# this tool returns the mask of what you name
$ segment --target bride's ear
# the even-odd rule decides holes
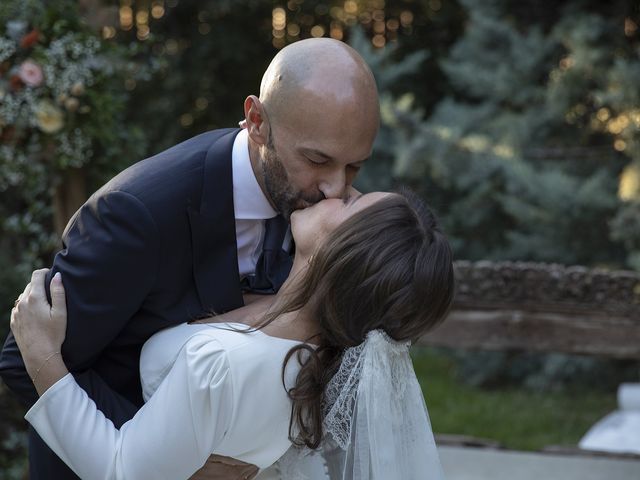
[[[244,105],[245,121],[248,134],[252,141],[259,145],[266,145],[268,142],[268,131],[269,127],[262,103],[260,101],[255,95],[250,95],[245,100]]]

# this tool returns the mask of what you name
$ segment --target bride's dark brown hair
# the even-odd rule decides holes
[[[289,433],[295,444],[318,448],[322,438],[323,402],[325,387],[337,370],[345,349],[362,343],[370,330],[381,329],[397,341],[415,340],[444,319],[452,301],[454,286],[454,277],[451,249],[432,212],[416,195],[407,190],[400,190],[359,212],[339,226],[319,248],[300,283],[300,288],[265,319],[259,329],[281,314],[302,309],[314,318],[321,334],[313,339],[317,349],[304,344],[291,348],[286,357],[283,369],[295,354],[301,366],[294,386],[287,391],[293,405]]]

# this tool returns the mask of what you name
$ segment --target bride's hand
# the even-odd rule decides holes
[[[37,364],[54,352],[59,352],[66,335],[67,314],[65,294],[60,274],[58,273],[53,277],[50,287],[52,302],[51,307],[47,300],[44,283],[48,269],[41,269],[33,272],[31,281],[19,297],[11,313],[10,327],[26,364]]]

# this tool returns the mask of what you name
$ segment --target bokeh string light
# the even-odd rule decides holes
[[[275,48],[282,48],[286,43],[284,39],[285,35],[285,30],[287,25],[286,18],[286,12],[284,8],[278,7],[273,9],[272,14],[272,28],[273,26],[272,34],[273,38],[272,42]]]
[[[441,8],[442,3],[436,0],[424,3],[421,7],[405,2],[392,2],[388,0],[333,0],[328,1],[286,0],[272,3],[266,10],[270,16],[271,44],[277,50],[301,39],[327,37],[342,41],[349,41],[349,29],[360,26],[374,48],[381,49],[405,36],[413,33],[414,13],[422,9],[434,11]],[[183,11],[191,11],[189,24],[195,34],[203,36],[214,35],[219,14],[214,2],[199,2],[195,4],[179,0],[118,0],[111,23],[101,27],[102,37],[106,40],[120,41],[119,34],[127,39],[149,44],[151,50],[157,57],[177,58],[188,49],[192,41],[198,41],[190,34],[167,34],[165,25],[160,25],[169,16],[169,24],[173,22],[173,10],[178,8]],[[188,129],[196,123],[209,104],[206,98],[201,97],[184,110],[177,121],[183,129]],[[128,78],[124,86],[128,92],[138,89],[138,82]],[[181,18],[176,10],[176,18]]]
[[[124,31],[129,31],[134,30],[138,40],[145,41],[149,38],[151,31],[151,20],[160,20],[166,13],[166,7],[172,8],[178,5],[178,0],[168,1],[158,0],[120,0],[120,5],[118,10],[119,28]],[[112,26],[105,26],[102,33],[104,39],[109,39],[116,36],[116,29]]]
[[[275,48],[279,49],[302,38],[315,37],[328,37],[339,40],[345,40],[345,31],[356,25],[361,25],[367,33],[374,48],[382,48],[390,42],[397,42],[399,35],[412,35],[414,26],[414,13],[408,9],[388,13],[385,0],[346,0],[342,2],[324,2],[313,5],[305,4],[305,0],[290,0],[272,8],[272,43]],[[167,10],[178,6],[180,0],[119,0],[119,28],[124,31],[133,31],[138,41],[147,41],[152,31],[152,23],[161,19],[167,14]],[[204,36],[208,35],[213,28],[207,11],[203,9],[198,16],[197,31]],[[430,19],[442,8],[442,0],[429,0],[427,3]],[[117,31],[113,26],[103,27],[103,38],[108,39],[115,38]],[[165,50],[171,55],[169,46]]]
[[[346,0],[342,2],[330,2],[317,4],[313,7],[305,5],[304,0],[291,0],[275,7],[272,11],[272,42],[275,48],[280,48],[301,38],[316,37],[328,37],[344,41],[346,30],[356,25],[361,25],[368,34],[372,45],[376,48],[384,48],[389,42],[397,42],[400,35],[412,35],[414,25],[414,13],[407,9],[397,11],[391,14],[388,10],[385,0]],[[438,0],[432,0],[427,4],[432,16],[442,8],[442,2]]]

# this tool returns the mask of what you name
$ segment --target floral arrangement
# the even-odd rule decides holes
[[[0,10],[0,138],[4,147],[1,156],[5,159],[25,151],[35,144],[42,146],[44,156],[58,168],[80,167],[95,160],[94,144],[103,140],[99,131],[106,119],[102,110],[106,103],[112,103],[107,109],[113,116],[114,108],[121,107],[124,99],[123,77],[139,77],[149,72],[141,72],[138,64],[131,62],[136,53],[133,49],[124,49],[112,42],[104,41],[80,22],[74,2],[50,2],[58,6],[34,8],[13,8],[35,18],[3,18]],[[105,133],[109,140],[113,139],[112,135]],[[9,1],[20,6],[21,2]]]
[[[14,157],[17,149],[24,151],[29,144],[41,144],[44,148],[43,153],[63,168],[67,166],[79,167],[91,161],[93,154],[90,135],[86,127],[91,121],[91,97],[87,96],[87,90],[92,88],[102,67],[98,54],[100,47],[99,41],[92,37],[83,38],[78,33],[68,33],[61,37],[50,41],[48,45],[42,43],[47,38],[36,28],[29,29],[26,22],[17,20],[6,22],[7,36],[0,37],[0,125],[2,131],[2,157]]]
[[[92,190],[115,172],[141,157],[145,148],[141,129],[126,123],[128,93],[124,81],[143,80],[150,75],[151,67],[141,66],[139,45],[123,46],[113,41],[103,40],[98,33],[82,22],[76,2],[65,0],[46,2],[31,0],[2,0],[0,7],[0,247],[9,242],[17,248],[17,260],[23,271],[29,271],[48,258],[59,244],[60,227]],[[68,192],[75,190],[74,201],[70,202]]]

